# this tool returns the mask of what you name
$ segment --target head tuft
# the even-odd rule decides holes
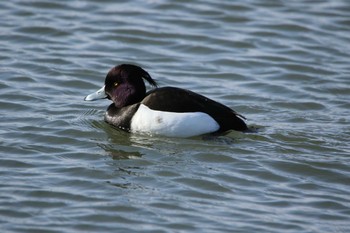
[[[130,76],[141,77],[145,80],[151,85],[155,87],[157,87],[157,83],[149,74],[149,73],[140,67],[135,65],[129,64],[123,64],[116,66],[115,69],[118,69],[128,73],[129,75]]]

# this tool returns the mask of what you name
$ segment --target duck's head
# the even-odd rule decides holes
[[[112,68],[108,73],[105,79],[105,85],[98,91],[86,96],[84,100],[89,101],[106,98],[112,100],[117,108],[121,108],[125,106],[140,102],[144,98],[146,93],[146,89],[145,84],[143,80],[144,79],[150,84],[155,87],[157,87],[157,84],[145,70],[138,66],[129,64],[122,64]]]

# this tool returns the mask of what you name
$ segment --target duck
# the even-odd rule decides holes
[[[100,99],[108,99],[112,101],[105,113],[104,120],[110,124],[125,131],[132,133],[141,133],[151,135],[158,135],[172,137],[181,137],[185,138],[203,135],[224,133],[231,130],[243,132],[249,130],[245,122],[246,118],[229,107],[202,95],[189,90],[171,86],[159,87],[156,81],[151,77],[149,73],[139,66],[131,64],[121,64],[114,67],[107,73],[103,87],[95,92],[86,96],[84,101],[92,101]],[[146,92],[145,80],[151,87],[155,87],[151,91]]]

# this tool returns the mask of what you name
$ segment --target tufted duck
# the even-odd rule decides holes
[[[108,73],[105,80],[105,84],[100,90],[85,97],[86,102],[98,99],[107,98],[114,102],[109,106],[105,115],[106,122],[127,131],[161,135],[176,137],[189,137],[203,134],[224,132],[229,130],[244,131],[248,129],[244,121],[244,117],[228,107],[206,97],[188,90],[172,87],[167,87],[157,88],[157,84],[145,70],[138,66],[127,64],[122,64],[111,69]],[[146,93],[146,88],[143,79],[156,88]]]

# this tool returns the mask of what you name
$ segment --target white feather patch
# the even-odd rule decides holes
[[[165,112],[161,111],[153,110],[142,104],[136,112],[131,121],[131,132],[137,132],[175,137],[189,137],[213,132],[217,131],[220,127],[216,121],[212,117],[205,113],[199,112],[183,113]]]

